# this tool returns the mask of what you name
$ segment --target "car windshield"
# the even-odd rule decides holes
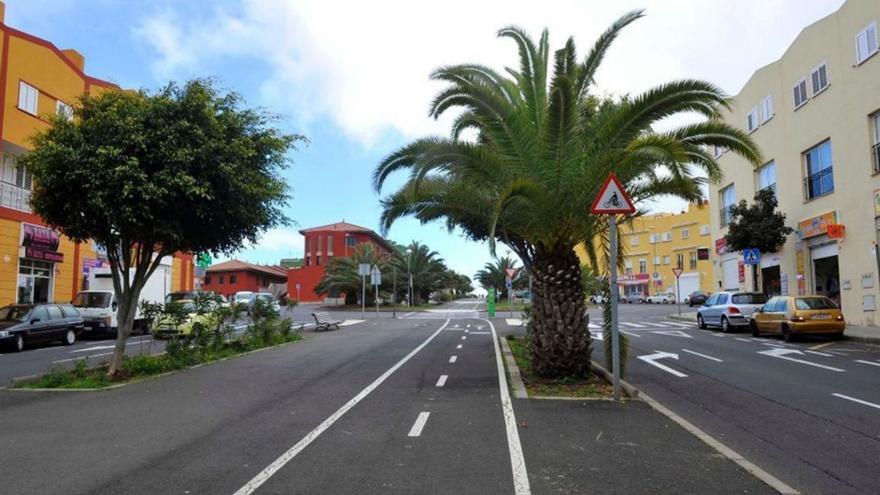
[[[13,321],[22,322],[26,321],[31,309],[30,307],[20,306],[7,306],[0,309],[0,321]]]
[[[235,296],[235,300],[238,301],[249,300],[253,298],[253,293],[237,293]]]
[[[272,295],[270,294],[259,294],[255,296],[258,299],[267,301],[271,301],[274,299]]]
[[[837,309],[837,306],[830,299],[823,297],[808,297],[806,298],[800,298],[795,300],[796,309],[801,310],[814,310],[833,309]]]
[[[74,298],[73,305],[78,308],[104,308],[109,307],[112,295],[106,292],[81,292]]]
[[[176,293],[171,293],[166,296],[165,302],[167,303],[171,302],[175,302],[188,299],[191,299],[191,294],[184,292],[178,292]]]
[[[759,293],[746,293],[742,294],[734,294],[732,297],[732,304],[763,304],[767,302],[767,296],[763,294]]]

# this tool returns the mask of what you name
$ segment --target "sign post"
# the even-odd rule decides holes
[[[680,282],[679,282],[683,269],[677,267],[672,269],[674,275],[676,280],[676,297],[678,309],[678,316],[681,317],[681,303]]]
[[[381,283],[381,273],[377,265],[373,265],[370,272],[371,280],[371,284],[374,285],[374,296],[377,318],[379,313],[379,307],[378,290]]]
[[[513,286],[513,280],[518,270],[515,268],[506,268],[505,271],[507,276],[506,279],[506,287],[508,295],[508,306],[509,304],[510,317],[513,318],[512,294]]]
[[[619,401],[621,396],[620,377],[620,350],[618,320],[618,302],[619,290],[617,286],[617,269],[618,247],[617,214],[631,214],[636,212],[632,202],[615,174],[610,173],[590,209],[590,213],[609,215],[610,244],[609,275],[611,314],[612,354],[613,396],[615,401]]]
[[[365,316],[365,284],[366,276],[370,274],[370,264],[366,263],[358,263],[358,273],[362,278],[362,318],[366,317]]]

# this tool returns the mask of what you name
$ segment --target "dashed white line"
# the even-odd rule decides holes
[[[462,349],[462,344],[458,344],[456,347],[456,349]]]
[[[710,360],[717,362],[723,362],[723,360],[718,358],[703,354],[683,348],[682,351],[687,353],[701,357]]]
[[[233,495],[249,495],[253,493],[279,470],[309,445],[340,418],[372,392],[390,376],[426,346],[438,335],[443,331],[451,320],[447,319],[444,324],[423,342],[345,404],[274,461],[238,490]]]
[[[443,387],[448,379],[448,375],[441,375],[436,383],[435,387]]]
[[[456,355],[452,355],[449,359],[449,363],[455,363],[457,361],[457,357]]]
[[[428,412],[421,412],[418,416],[408,434],[409,437],[419,437],[429,417],[430,413]]]
[[[626,322],[620,322],[621,325],[627,326],[633,328],[646,328],[645,325],[638,324],[634,323]]]
[[[830,395],[840,398],[871,407],[873,408],[880,409],[880,404],[878,404],[867,401],[849,396],[842,394],[837,393],[833,393]]]
[[[810,350],[806,350],[803,352],[815,355],[823,356],[824,357],[833,357],[833,355],[831,354],[815,351]]]
[[[466,336],[462,336],[461,339],[462,340],[466,340],[467,337]]]
[[[880,362],[875,362],[863,360],[856,360],[854,361],[858,363],[865,364],[880,367]]]
[[[662,328],[668,328],[666,324],[662,324],[653,322],[643,322],[643,325]]]

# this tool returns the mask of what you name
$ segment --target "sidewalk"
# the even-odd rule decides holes
[[[852,325],[848,324],[844,334],[846,339],[860,342],[880,344],[880,327],[869,327]],[[692,323],[696,324],[696,312],[682,312],[681,316],[674,314],[667,316],[668,319]]]

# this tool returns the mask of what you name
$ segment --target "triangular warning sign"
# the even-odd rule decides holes
[[[516,274],[518,270],[515,268],[506,268],[505,271],[507,275],[508,278],[512,280]]]
[[[591,213],[596,214],[630,214],[636,211],[630,199],[615,174],[611,173],[593,203],[590,209]]]

